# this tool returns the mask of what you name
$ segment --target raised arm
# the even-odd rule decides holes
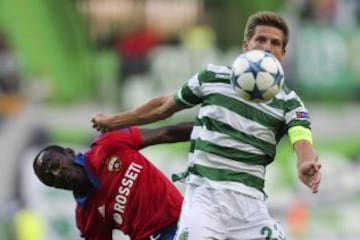
[[[144,144],[143,147],[145,147],[151,145],[165,143],[171,143],[187,141],[190,139],[190,135],[193,127],[193,122],[184,122],[178,124],[165,126],[163,127],[148,129],[140,129],[142,136]]]
[[[125,112],[118,113],[112,116],[108,116],[102,113],[98,113],[92,116],[91,121],[95,129],[99,131],[108,131],[133,125],[137,125],[138,126],[154,122],[165,119],[171,116],[176,112],[184,109],[184,106],[178,105],[175,101],[172,94],[171,95],[163,96],[155,97],[151,99],[143,104],[129,111]]]

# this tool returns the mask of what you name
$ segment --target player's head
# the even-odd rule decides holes
[[[56,145],[49,145],[41,150],[34,159],[33,165],[34,171],[36,175],[45,185],[68,190],[71,190],[77,193],[81,193],[88,190],[90,183],[83,170],[81,166],[77,165],[74,161],[75,153],[72,149],[68,148],[64,148],[60,146]]]
[[[269,52],[281,61],[285,55],[286,49],[287,44],[289,40],[289,29],[287,24],[285,20],[277,14],[273,12],[266,11],[262,11],[254,14],[249,17],[245,28],[243,44],[243,51],[254,50],[264,50]]]

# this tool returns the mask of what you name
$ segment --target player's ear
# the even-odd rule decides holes
[[[71,155],[75,155],[75,151],[73,149],[69,148],[65,148],[65,152],[71,154]]]
[[[248,49],[248,42],[245,40],[243,40],[242,44],[242,48],[243,52],[246,52]]]

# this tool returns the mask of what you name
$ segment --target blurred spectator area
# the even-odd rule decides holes
[[[89,100],[94,100],[125,108],[155,94],[165,93],[176,88],[198,70],[204,67],[209,63],[230,65],[235,56],[240,53],[243,36],[243,27],[248,16],[255,11],[264,10],[278,11],[288,20],[291,30],[291,38],[284,64],[288,83],[297,89],[304,99],[311,99],[315,101],[357,101],[360,97],[360,82],[358,78],[360,61],[356,50],[359,46],[359,1],[349,0],[326,0],[312,1],[308,0],[274,1],[253,0],[250,5],[247,1],[227,0],[100,0],[68,0],[60,1],[34,0],[22,1],[19,8],[20,0],[0,0],[0,28],[5,32],[12,47],[12,54],[20,64],[23,81],[21,85],[30,100],[60,103]]]
[[[76,7],[76,1],[71,1],[67,0],[58,2],[42,0],[32,0],[26,1],[14,0],[0,0],[0,28],[6,33],[7,39],[12,48],[12,55],[16,57],[21,67],[21,74],[23,81],[21,85],[27,96],[34,100],[45,100],[53,102],[67,102],[86,98],[94,95],[94,86],[95,72],[92,66],[92,59],[94,56],[89,38],[88,30],[85,19],[80,14]]]
[[[166,38],[177,33],[181,29],[185,26],[190,25],[197,20],[199,14],[203,12],[203,0],[184,0],[180,1],[168,0],[143,0],[139,1],[129,0],[87,0],[79,2],[79,8],[82,13],[86,15],[91,27],[92,37],[98,41],[107,38],[112,34],[118,34],[119,31],[125,31],[141,18],[147,26],[153,28]]]
[[[19,0],[0,0],[0,27],[7,36],[8,41],[12,47],[11,58],[17,60],[21,67],[22,87],[31,100],[43,100],[60,103],[88,100],[94,100],[125,107],[127,102],[135,104],[137,100],[130,99],[126,94],[135,96],[139,101],[155,94],[168,92],[209,63],[230,65],[234,57],[240,52],[243,35],[243,27],[248,16],[255,11],[264,10],[279,11],[289,21],[291,29],[291,38],[286,59],[284,63],[287,74],[287,82],[298,90],[303,97],[317,101],[342,100],[358,100],[360,96],[360,81],[358,80],[360,60],[355,50],[359,48],[359,1],[349,0],[314,0],[268,1],[254,0],[250,4],[245,1],[199,0],[66,0],[62,1],[30,0],[21,3],[19,8]],[[136,97],[132,91],[139,91]]]
[[[152,76],[153,64],[158,61],[154,59],[154,55],[172,56],[171,60],[166,57],[167,64],[162,66],[162,70],[166,72],[166,68],[174,70],[170,65],[188,60],[181,57],[183,53],[176,55],[171,54],[179,51],[175,50],[179,44],[181,32],[198,21],[200,17],[204,12],[204,0],[198,0],[168,1],[156,0],[139,1],[125,0],[116,1],[112,0],[93,1],[82,1],[79,5],[79,9],[88,21],[92,40],[97,52],[105,61],[115,63],[110,66],[103,65],[100,76],[102,80],[98,89],[100,99],[110,103],[115,101],[118,108],[127,108],[146,98],[165,90],[159,76]],[[190,76],[182,76],[183,69],[178,73],[185,79]],[[168,77],[166,86],[171,81],[175,81]],[[182,63],[175,70],[181,69]]]
[[[18,111],[22,104],[21,89],[20,90],[21,78],[22,78],[19,60],[16,56],[10,43],[7,34],[2,30],[0,30],[0,114],[1,124],[5,118],[14,114]]]
[[[284,63],[286,68],[287,80],[289,84],[297,89],[298,93],[306,99],[325,102],[352,101],[358,101],[360,96],[360,87],[359,74],[360,58],[358,53],[360,33],[359,24],[359,1],[345,0],[318,0],[316,1],[308,0],[289,1],[283,8],[283,14],[290,24],[291,36],[286,58]]]
[[[124,0],[79,1],[79,9],[89,24],[92,41],[97,50],[97,55],[105,56],[113,61],[112,69],[101,70],[102,74],[112,72],[111,79],[105,77],[99,87],[101,99],[111,98],[110,102],[116,101],[118,108],[128,108],[154,95],[167,93],[177,88],[193,74],[210,63],[221,64],[230,64],[234,57],[240,52],[243,32],[242,27],[238,30],[233,27],[244,25],[247,17],[252,11],[264,9],[269,10],[277,10],[282,1],[271,3],[256,0],[250,5],[240,1],[198,0],[144,0],[138,1]]]

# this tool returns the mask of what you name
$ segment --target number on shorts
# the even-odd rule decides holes
[[[272,236],[273,232],[271,228],[267,227],[263,227],[261,230],[261,235],[265,236],[265,240],[286,240],[286,238],[285,238],[282,236],[281,236],[278,238],[274,237],[273,239]]]

